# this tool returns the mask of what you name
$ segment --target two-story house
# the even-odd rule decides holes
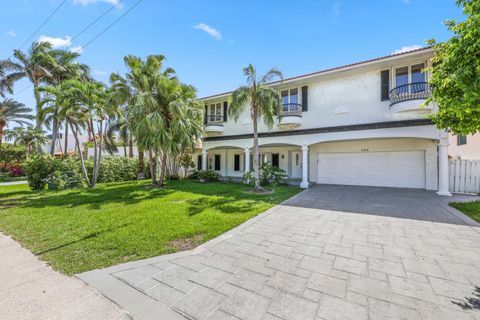
[[[448,185],[448,135],[431,124],[426,116],[436,110],[434,105],[422,106],[431,93],[428,83],[429,74],[423,70],[431,64],[434,49],[425,48],[417,50],[388,56],[294,77],[270,85],[280,93],[284,109],[274,128],[270,131],[259,121],[259,141],[261,162],[268,162],[285,170],[293,181],[298,181],[301,187],[307,188],[311,183],[414,188],[437,190],[439,195],[450,195]],[[248,110],[236,121],[228,117],[228,99],[231,91],[203,98],[205,105],[205,133],[201,152],[196,157],[198,169],[213,169],[225,177],[240,177],[252,168],[252,148],[253,144],[252,121]]]

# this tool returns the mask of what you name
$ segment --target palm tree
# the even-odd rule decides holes
[[[14,140],[14,144],[25,145],[25,153],[27,157],[32,152],[34,147],[40,147],[48,141],[47,137],[43,131],[32,127],[22,128],[24,127],[18,127],[13,129],[12,135]]]
[[[29,79],[33,86],[37,112],[35,128],[40,129],[42,124],[39,114],[41,102],[39,87],[41,83],[52,77],[52,70],[58,66],[52,54],[52,45],[48,42],[33,42],[27,54],[19,50],[14,50],[15,61],[8,59],[0,61],[0,69],[4,70],[4,73],[9,70],[9,73],[3,76],[0,81],[0,88],[9,93],[13,93],[13,87],[16,82],[25,78]]]
[[[23,125],[27,125],[30,123],[26,120],[33,120],[35,117],[31,113],[32,109],[27,107],[23,104],[18,102],[11,99],[6,99],[2,102],[0,102],[0,147],[1,147],[3,132],[4,128],[11,122],[15,123],[21,126]]]
[[[127,80],[134,92],[132,99],[127,107],[128,121],[138,146],[149,152],[150,166],[153,186],[163,187],[164,181],[167,157],[179,155],[185,148],[193,146],[202,133],[202,108],[195,99],[195,91],[193,87],[180,83],[174,74],[173,68],[162,71],[164,57],[160,55],[149,55],[145,61],[137,57],[127,56],[125,60],[128,71]],[[160,176],[157,181],[155,166],[160,157]]]
[[[254,155],[253,159],[254,177],[255,182],[254,191],[263,191],[260,185],[259,172],[258,130],[258,121],[261,117],[268,129],[272,128],[277,117],[281,114],[282,108],[281,99],[278,93],[267,84],[278,79],[283,80],[282,72],[274,68],[270,69],[264,76],[258,76],[256,70],[252,64],[250,64],[242,70],[247,78],[247,84],[234,91],[230,99],[229,106],[229,114],[237,121],[244,110],[249,106],[249,109],[253,125],[254,137]]]

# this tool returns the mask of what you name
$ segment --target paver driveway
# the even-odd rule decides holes
[[[157,257],[77,275],[82,279],[140,319],[300,319],[353,319],[443,319],[480,319],[480,259],[480,228],[472,221],[447,206],[448,200],[429,191],[335,186],[316,186],[273,208],[229,232],[189,252]],[[454,200],[473,199],[463,196]]]

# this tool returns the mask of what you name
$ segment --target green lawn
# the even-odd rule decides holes
[[[274,189],[274,193],[265,195],[257,195],[244,192],[247,186],[233,183],[219,183],[205,184],[189,181],[172,181],[165,189],[147,189],[148,181],[122,183],[104,184],[92,190],[86,189],[79,190],[31,192],[26,185],[0,187],[0,230],[12,236],[35,254],[51,264],[53,268],[69,275],[85,271],[181,250],[211,239],[221,234],[299,192],[299,188],[282,186]]]
[[[453,202],[449,205],[457,209],[474,220],[478,222],[480,222],[480,201],[475,201],[471,202]]]

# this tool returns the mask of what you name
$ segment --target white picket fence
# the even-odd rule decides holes
[[[480,194],[480,160],[463,160],[453,159],[449,161],[449,186],[451,192],[460,193],[465,193]]]

